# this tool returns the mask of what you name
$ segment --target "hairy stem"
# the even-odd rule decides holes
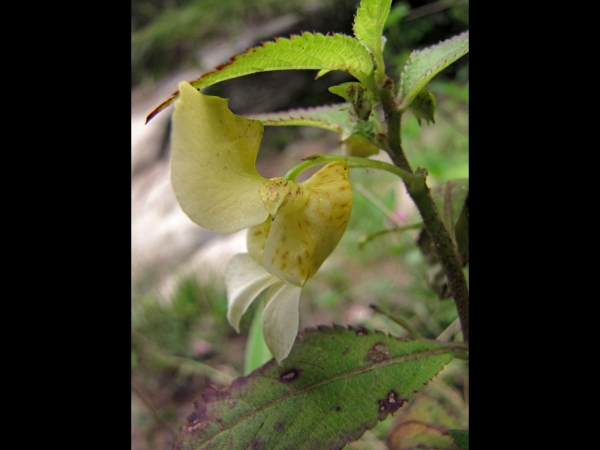
[[[408,321],[401,317],[395,315],[390,312],[385,310],[374,304],[368,305],[374,310],[379,313],[386,316],[391,320],[405,329],[410,334],[413,339],[425,339]]]
[[[469,342],[469,314],[468,309],[469,293],[465,277],[457,250],[439,215],[429,189],[425,181],[427,173],[425,169],[417,169],[411,182],[403,178],[407,191],[415,203],[422,217],[426,228],[435,247],[436,254],[442,266],[456,305],[462,329],[464,341]],[[412,174],[414,174],[407,160],[402,147],[400,134],[401,124],[401,115],[393,93],[393,81],[389,78],[385,85],[378,91],[384,110],[388,131],[388,139],[391,157],[395,165]]]

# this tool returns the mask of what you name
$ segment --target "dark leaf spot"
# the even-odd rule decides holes
[[[356,335],[359,336],[366,336],[368,334],[366,329],[363,327],[359,327],[356,331]]]
[[[365,361],[381,362],[382,361],[388,360],[389,349],[386,345],[381,342],[378,342],[372,346],[365,357]]]
[[[407,399],[401,399],[395,391],[391,390],[388,394],[385,399],[378,400],[378,411],[384,419],[388,413],[393,413],[397,411],[404,403]]]
[[[294,369],[295,368],[283,372],[280,376],[280,380],[284,382],[290,382],[296,379],[297,379],[300,374],[300,370]]]
[[[186,420],[187,420],[188,425],[192,426],[195,425],[200,422],[200,420],[195,412],[191,412],[193,413],[189,414]]]

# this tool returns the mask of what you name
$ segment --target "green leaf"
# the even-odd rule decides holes
[[[401,76],[401,109],[405,110],[425,86],[435,75],[467,53],[469,44],[469,32],[467,31],[427,48],[413,51],[409,57],[403,69]]]
[[[248,118],[261,121],[266,126],[312,126],[340,133],[340,141],[347,155],[366,157],[379,153],[379,146],[374,144],[375,127],[372,122],[357,122],[351,119],[349,115],[350,104],[344,103],[327,106],[303,109],[295,109],[281,112],[256,114],[245,116]]]
[[[375,102],[371,92],[364,88],[361,83],[353,82],[349,82],[334,86],[331,86],[328,90],[333,93],[342,97],[352,105],[352,108],[350,109],[351,115],[355,116],[357,120],[365,121],[368,120],[371,114],[374,102]]]
[[[385,76],[383,58],[383,44],[382,35],[385,24],[390,11],[392,0],[362,0],[353,25],[354,34],[359,41],[368,48],[373,55],[376,66],[375,70],[379,81]]]
[[[469,430],[459,430],[454,429],[448,430],[448,434],[450,434],[454,438],[455,442],[461,449],[465,450],[469,450]]]
[[[230,61],[203,75],[197,79],[189,82],[196,89],[204,88],[223,81],[259,72],[281,70],[320,70],[319,75],[323,74],[325,70],[337,70],[346,72],[354,76],[366,86],[373,87],[373,69],[371,59],[366,48],[355,39],[349,36],[341,34],[325,35],[318,33],[305,33],[301,35],[296,35],[289,38],[276,38],[274,42],[266,42],[260,47],[251,48],[245,53],[233,56]],[[160,104],[147,116],[146,123],[159,112],[172,103],[180,95],[177,90],[171,97]]]
[[[292,448],[296,449],[341,448],[348,442],[355,440],[390,414],[397,411],[412,394],[433,377],[452,359],[451,351],[441,345],[416,341],[403,341],[385,334],[364,329],[345,328],[337,325],[332,328],[305,329],[299,336],[287,359],[280,366],[273,360],[245,377],[237,378],[231,386],[220,390],[208,389],[195,404],[195,409],[188,417],[174,446],[177,449],[209,449],[225,448],[233,450],[251,448],[274,449]]]
[[[466,412],[458,409],[451,404],[445,405],[426,392],[421,392],[412,399],[407,407],[401,410],[386,440],[389,449],[422,449],[437,450],[441,449],[450,450],[457,450],[452,438],[448,435],[449,429],[459,427],[467,422]]]
[[[259,301],[251,323],[246,348],[244,370],[244,374],[246,375],[262,365],[272,358],[272,355],[267,346],[263,336],[261,322],[263,309],[264,311],[263,301]]]
[[[350,105],[345,103],[331,105],[311,108],[302,108],[279,112],[248,115],[247,118],[259,120],[266,126],[312,126],[341,133],[345,130],[351,130],[348,112]]]

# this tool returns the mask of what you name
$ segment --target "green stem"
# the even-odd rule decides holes
[[[388,146],[387,150],[395,165],[410,173],[413,172],[402,149],[400,128],[402,112],[397,109],[397,105],[394,96],[394,81],[388,77],[382,88],[378,89],[378,93],[383,107],[388,130],[387,134],[388,138]]]
[[[425,338],[407,321],[403,318],[395,315],[381,308],[374,304],[369,304],[370,307],[377,312],[387,317],[391,320],[407,330],[414,339],[429,343],[442,345],[454,350],[461,354],[466,353],[468,359],[469,346],[467,343],[453,342],[442,342],[435,340]]]
[[[469,292],[459,256],[456,248],[438,213],[430,192],[425,180],[427,173],[425,169],[418,169],[410,182],[403,178],[409,194],[415,203],[422,217],[423,221],[435,247],[436,253],[444,271],[457,308],[463,334],[464,341],[469,342],[469,316],[468,312]],[[393,81],[389,78],[385,85],[378,91],[385,114],[388,131],[388,139],[390,155],[395,164],[407,172],[413,174],[402,147],[400,134],[402,112],[398,109],[398,105],[393,93]]]
[[[374,310],[379,313],[385,316],[408,331],[412,338],[416,340],[423,340],[424,338],[411,324],[402,317],[396,316],[389,312],[381,308],[374,304],[368,305]]]
[[[415,173],[414,182],[407,186],[408,191],[420,212],[427,231],[434,245],[437,257],[443,268],[456,305],[465,342],[468,342],[469,332],[469,319],[468,309],[469,293],[465,277],[457,250],[448,232],[440,218],[428,187],[425,181],[427,171],[419,168]]]
[[[389,229],[384,229],[363,237],[359,243],[359,249],[361,249],[368,243],[374,239],[383,235],[392,233],[408,231],[408,230],[421,229],[425,225],[421,222],[420,223]]]
[[[325,163],[342,161],[347,162],[350,167],[366,168],[370,168],[387,171],[398,176],[407,183],[411,183],[413,178],[412,174],[396,166],[380,161],[359,157],[317,154],[308,158],[287,172],[284,178],[287,181],[294,181],[299,174],[313,166]]]

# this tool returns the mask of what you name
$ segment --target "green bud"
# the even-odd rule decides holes
[[[431,120],[431,122],[435,123],[434,119],[434,115],[436,106],[436,102],[434,96],[424,87],[415,98],[410,105],[410,109],[416,117],[418,121],[419,125],[421,125],[421,119],[425,120],[428,124]]]

